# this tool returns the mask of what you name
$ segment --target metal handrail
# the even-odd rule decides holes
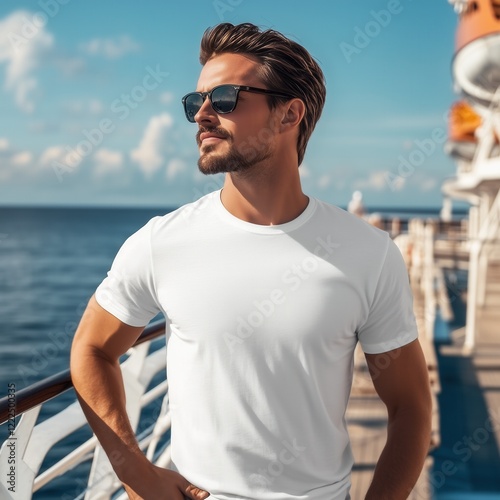
[[[44,403],[68,390],[72,388],[73,384],[71,379],[70,368],[46,378],[20,390],[16,394],[16,417],[27,411],[39,405]],[[165,320],[161,320],[147,326],[135,343],[134,347],[158,337],[164,334],[166,326]],[[9,398],[5,397],[0,400],[0,426],[9,420]]]

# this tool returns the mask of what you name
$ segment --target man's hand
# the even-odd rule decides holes
[[[177,472],[153,466],[152,466],[148,475],[140,482],[141,486],[134,489],[124,483],[126,492],[131,500],[156,500],[160,499],[171,500],[183,500],[187,499],[196,500],[203,500],[209,497],[209,493],[193,485]]]

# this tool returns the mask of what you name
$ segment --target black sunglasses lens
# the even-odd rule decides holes
[[[214,89],[211,94],[211,104],[214,110],[218,113],[223,114],[232,112],[235,108],[238,95],[238,91],[231,85],[223,85]],[[184,99],[184,107],[187,120],[193,123],[195,122],[195,116],[203,105],[204,99],[201,93],[195,92],[187,95]]]
[[[198,93],[194,93],[187,95],[184,102],[185,112],[188,121],[194,123],[195,121],[195,116],[203,105],[203,100],[202,96]]]
[[[211,97],[211,103],[214,110],[218,113],[230,113],[235,109],[237,96],[237,91],[233,86],[226,85],[215,88],[212,92]]]

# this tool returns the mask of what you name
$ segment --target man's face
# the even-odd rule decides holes
[[[213,109],[208,98],[194,118],[199,127],[197,138],[200,154],[198,165],[201,172],[205,174],[212,174],[224,172],[239,172],[248,171],[253,167],[271,158],[274,148],[275,124],[274,114],[269,108],[265,95],[240,91],[236,108],[232,113],[219,115]],[[222,54],[209,60],[202,69],[196,91],[206,92],[221,84],[245,85],[261,88],[266,88],[256,76],[257,62],[249,57],[237,54]]]

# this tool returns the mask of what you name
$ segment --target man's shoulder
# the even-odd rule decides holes
[[[162,216],[153,217],[145,226],[150,226],[151,234],[154,235],[164,234],[165,231],[174,232],[177,230],[182,231],[192,231],[194,225],[203,224],[206,219],[210,217],[214,206],[213,200],[219,191],[215,191],[209,193],[194,201],[183,205],[176,209]]]
[[[348,212],[344,209],[336,205],[326,202],[322,200],[316,199],[317,207],[317,221],[322,224],[328,224],[337,234],[352,238],[360,238],[368,242],[373,242],[380,241],[384,245],[389,237],[387,232],[376,227],[363,218]]]

